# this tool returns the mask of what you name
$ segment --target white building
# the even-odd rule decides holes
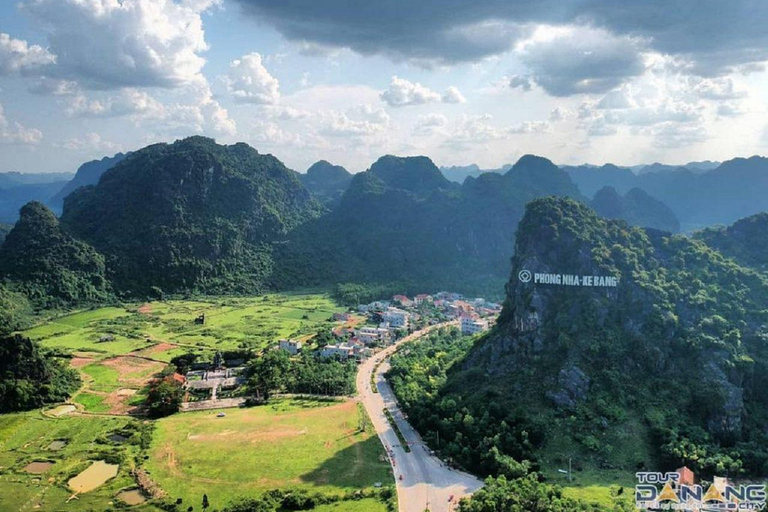
[[[357,331],[356,335],[359,340],[366,345],[371,345],[379,342],[385,344],[389,342],[390,338],[390,334],[388,329],[379,327],[363,327],[358,330]]]
[[[392,328],[403,328],[408,326],[409,320],[409,313],[405,311],[401,310],[397,308],[388,308],[382,315],[383,321],[389,323]]]
[[[321,351],[320,356],[324,358],[331,358],[338,357],[342,359],[347,359],[354,354],[354,347],[344,344],[340,344],[338,345],[328,345],[324,347]]]
[[[482,319],[476,318],[469,316],[463,316],[461,319],[461,330],[462,334],[466,335],[470,335],[488,330],[489,326],[487,321]]]
[[[279,348],[286,351],[292,355],[297,355],[301,350],[303,342],[289,339],[280,339],[279,342]]]

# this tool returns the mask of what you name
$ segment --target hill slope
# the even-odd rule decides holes
[[[479,341],[449,375],[446,385],[423,405],[423,429],[439,431],[439,441],[448,454],[480,472],[510,472],[504,457],[487,457],[492,447],[516,459],[534,457],[549,474],[572,457],[580,469],[613,470],[630,475],[639,468],[672,470],[685,463],[699,474],[762,475],[768,468],[765,425],[768,418],[768,398],[762,391],[768,383],[768,347],[764,327],[768,321],[768,281],[762,274],[731,261],[699,241],[626,226],[623,222],[602,219],[584,205],[568,199],[543,198],[530,203],[519,226],[505,304],[495,329]],[[611,279],[575,284],[567,278],[536,279],[535,274],[616,277],[618,286],[609,286]]]
[[[320,201],[324,204],[335,204],[340,198],[346,190],[352,180],[352,175],[344,167],[332,164],[324,160],[321,160],[312,165],[304,175],[300,175],[300,179],[306,188]]]
[[[0,276],[9,281],[14,289],[22,292],[39,307],[67,306],[104,301],[110,297],[111,290],[106,278],[104,260],[92,247],[73,238],[62,230],[54,213],[41,203],[31,202],[21,209],[19,221],[7,235],[0,249]]]
[[[641,227],[647,227],[675,233],[679,232],[680,224],[674,213],[668,206],[652,197],[639,188],[630,189],[624,196],[619,195],[613,187],[604,187],[597,192],[591,202],[591,207],[601,216],[612,219],[623,219],[631,225]]]
[[[509,228],[518,222],[528,200],[544,195],[582,196],[566,174],[547,160],[536,157],[524,157],[505,174],[486,173],[476,178],[468,177],[462,186],[447,180],[429,159],[422,157],[403,158],[386,155],[374,163],[368,171],[357,174],[333,211],[321,218],[307,224],[290,236],[290,243],[280,248],[284,285],[333,284],[346,281],[392,283],[422,289],[447,287],[473,293],[498,294],[506,277],[513,233]]]
[[[90,243],[105,255],[110,273],[118,290],[127,293],[158,293],[157,287],[165,292],[254,293],[268,287],[273,267],[271,244],[285,236],[287,232],[319,212],[320,207],[292,171],[271,155],[262,155],[248,145],[241,143],[230,146],[217,145],[212,139],[193,137],[170,144],[157,144],[135,152],[103,175],[97,185],[78,189],[65,199],[62,223],[79,237]]]
[[[98,182],[102,174],[115,165],[124,159],[127,155],[122,153],[118,153],[112,157],[105,157],[100,160],[95,160],[82,164],[78,169],[74,177],[46,202],[54,212],[61,213],[64,201],[67,195],[78,188],[83,186],[94,185]]]

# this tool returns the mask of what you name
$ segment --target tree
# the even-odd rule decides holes
[[[183,392],[181,384],[170,378],[154,381],[149,390],[146,402],[149,416],[155,418],[167,416],[178,412],[183,399]]]
[[[290,359],[288,353],[282,350],[269,350],[260,357],[252,361],[248,366],[246,372],[248,379],[247,385],[250,391],[258,398],[268,400],[271,393],[276,390],[280,389],[285,383],[290,367]]]

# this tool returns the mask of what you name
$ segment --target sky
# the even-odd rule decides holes
[[[302,172],[322,158],[358,173],[384,154],[427,155],[440,166],[477,164],[484,168],[500,167],[532,152],[560,164],[607,163],[626,165],[660,162],[674,164],[768,153],[768,70],[768,2],[761,0],[500,0],[25,0],[0,2],[0,171],[43,172],[73,171],[85,161],[193,135],[206,135],[226,144],[243,141]]]

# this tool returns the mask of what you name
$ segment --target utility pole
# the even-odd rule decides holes
[[[570,484],[572,481],[572,458],[569,457],[569,463],[568,478]]]

